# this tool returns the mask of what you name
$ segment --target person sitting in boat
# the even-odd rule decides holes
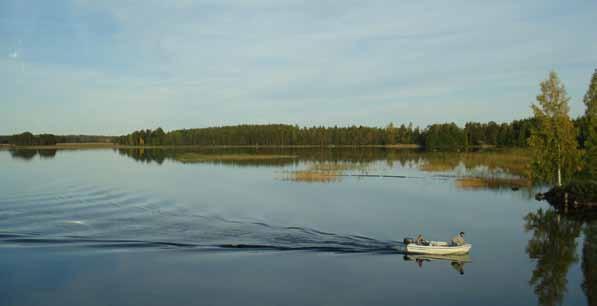
[[[416,237],[415,242],[415,244],[420,245],[427,245],[427,242],[421,234],[420,234]]]
[[[464,237],[464,232],[460,232],[459,235],[454,236],[451,241],[451,245],[456,246],[461,246],[467,243],[465,242]]]

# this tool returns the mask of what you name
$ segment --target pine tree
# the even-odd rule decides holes
[[[585,117],[587,130],[586,135],[587,138],[585,143],[586,153],[585,160],[587,173],[593,178],[597,177],[597,68],[593,74],[593,75],[588,89],[584,97],[584,103],[586,106]]]
[[[532,170],[532,180],[559,185],[571,179],[577,170],[580,162],[580,152],[577,147],[578,146],[575,129],[569,115],[569,107],[568,103],[570,99],[567,95],[565,88],[553,70],[546,81],[541,82],[541,94],[536,97],[538,105],[534,104],[532,107],[537,126],[533,131],[529,141],[529,145],[533,153]]]

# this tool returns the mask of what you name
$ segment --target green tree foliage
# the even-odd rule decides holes
[[[455,123],[446,123],[442,124],[436,124],[429,126],[425,134],[425,140],[424,147],[428,150],[455,150],[462,149],[467,147],[467,138],[464,129],[459,128]]]
[[[160,128],[153,130],[140,130],[118,138],[118,144],[139,146],[148,145],[227,145],[262,146],[307,145],[323,146],[332,145],[347,145],[351,146],[368,145],[412,144],[417,142],[418,129],[413,129],[411,125],[407,127],[395,128],[392,124],[385,128],[357,126],[345,127],[326,127],[318,126],[301,128],[294,125],[271,124],[267,125],[243,125],[177,130],[166,133]]]
[[[584,125],[584,135],[586,139],[585,143],[586,153],[585,159],[587,172],[589,176],[594,178],[597,177],[597,68],[593,74],[593,75],[588,89],[584,97],[584,103],[586,106],[585,116],[583,121]]]
[[[389,145],[393,145],[396,144],[397,134],[396,128],[394,127],[393,123],[391,123],[387,125],[385,131],[385,136],[386,138],[385,143]]]
[[[417,144],[428,150],[454,150],[463,149],[470,146],[488,145],[506,147],[525,147],[535,123],[535,119],[525,119],[511,122],[498,124],[494,122],[486,123],[468,122],[464,129],[453,123],[431,125],[423,130],[410,124],[397,127],[392,123],[383,128],[358,126],[344,127],[326,127],[318,126],[301,128],[295,125],[274,124],[260,125],[242,125],[179,130],[165,132],[160,128],[153,130],[140,130],[117,138],[116,142],[123,145],[142,146],[152,146],[167,145],[171,146],[186,145],[203,145],[207,146],[220,145],[259,146],[283,146],[300,145],[319,146],[340,145],[349,146],[372,145]]]
[[[92,135],[61,135],[57,137],[57,143],[112,143],[115,141],[115,137],[110,136]]]
[[[565,88],[555,72],[551,72],[547,80],[541,82],[541,94],[537,96],[538,105],[532,105],[535,119],[537,123],[537,128],[533,130],[529,141],[529,145],[533,153],[533,160],[531,165],[532,171],[531,175],[534,180],[553,184],[562,185],[562,181],[566,182],[570,180],[578,169],[580,158],[575,128],[568,115],[569,109],[568,103],[570,99],[567,95]]]
[[[106,136],[78,135],[67,135],[61,136],[50,134],[45,134],[35,135],[29,132],[24,132],[24,133],[8,136],[0,136],[0,143],[5,144],[11,144],[19,146],[42,146],[55,145],[59,143],[111,143],[115,140],[114,137]]]
[[[579,143],[579,148],[584,149],[586,149],[588,128],[587,120],[586,116],[583,115],[583,116],[573,119],[573,123],[576,130],[577,139],[578,145]]]
[[[485,145],[503,147],[526,147],[529,136],[530,137],[531,131],[536,125],[534,118],[527,118],[529,119],[517,120],[510,123],[506,123],[498,124],[494,122],[485,123],[473,122],[466,123],[464,128],[467,138],[467,143],[471,146],[483,146]]]
[[[57,137],[54,135],[48,134],[34,135],[29,132],[25,132],[20,134],[14,135],[9,138],[9,143],[17,145],[25,146],[38,145],[55,145],[57,142]]]

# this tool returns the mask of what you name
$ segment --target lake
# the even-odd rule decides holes
[[[0,305],[417,305],[597,305],[597,223],[590,213],[558,213],[545,202],[534,201],[534,191],[523,180],[524,160],[516,154],[495,152],[459,153],[427,153],[369,148],[289,149],[257,148],[249,149],[179,149],[0,150]],[[423,234],[427,239],[448,240],[462,230],[473,247],[469,257],[435,260],[405,255],[396,250],[404,238]]]

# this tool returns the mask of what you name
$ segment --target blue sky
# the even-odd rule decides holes
[[[559,73],[571,97],[572,116],[583,112],[582,97],[597,63],[597,1],[393,1],[201,0],[142,1],[114,0],[31,1],[1,0],[0,8],[0,135],[26,131],[65,134],[123,134],[135,129],[163,126],[166,130],[243,123],[286,123],[304,125],[368,125],[383,126],[391,122],[425,126],[433,122],[504,121],[531,116],[530,106],[539,90],[538,84],[553,68]]]

